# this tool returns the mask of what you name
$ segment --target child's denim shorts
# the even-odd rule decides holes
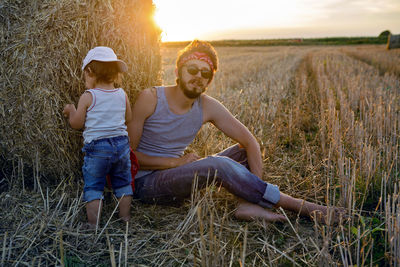
[[[133,195],[131,184],[131,168],[130,153],[129,140],[127,136],[119,136],[117,137],[107,138],[95,140],[87,144],[85,144],[82,150],[85,154],[84,159],[84,163],[82,168],[85,185],[84,186],[84,200],[88,202],[99,199],[103,199],[103,193],[106,182],[106,175],[109,174],[113,190],[116,197],[119,198],[125,195]]]

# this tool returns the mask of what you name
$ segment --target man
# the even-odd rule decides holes
[[[327,207],[292,197],[280,192],[277,186],[267,183],[260,179],[263,175],[262,166],[262,159],[259,145],[255,138],[244,125],[240,122],[217,100],[205,94],[206,89],[218,68],[218,61],[216,52],[212,46],[206,42],[195,40],[178,53],[175,72],[177,76],[176,85],[172,86],[149,88],[141,92],[137,99],[133,109],[133,120],[128,126],[131,145],[139,161],[140,169],[135,179],[135,197],[146,203],[175,204],[190,196],[193,179],[198,176],[198,189],[206,186],[208,181],[216,177],[216,182],[220,184],[240,199],[234,215],[239,219],[249,220],[259,218],[269,221],[280,221],[286,218],[265,208],[279,207],[296,212],[309,217],[314,213],[327,215]],[[202,159],[194,153],[184,154],[185,149],[193,140],[204,123],[212,123],[225,134],[239,143],[214,156],[210,156]]]

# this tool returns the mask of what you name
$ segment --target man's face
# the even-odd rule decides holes
[[[212,71],[207,63],[200,60],[194,59],[185,63],[181,68],[179,76],[179,86],[182,90],[186,97],[193,99],[197,98],[205,91],[207,86],[209,82],[212,77]]]

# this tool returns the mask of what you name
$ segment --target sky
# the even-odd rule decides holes
[[[156,7],[155,20],[163,31],[162,36],[162,41],[188,41],[196,38],[206,40],[242,39],[306,38],[318,37],[369,36],[378,36],[382,31],[387,30],[394,34],[400,34],[400,0],[269,0],[152,0]]]

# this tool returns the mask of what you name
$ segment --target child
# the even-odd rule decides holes
[[[98,222],[102,205],[104,187],[106,183],[106,174],[110,175],[114,193],[119,200],[119,216],[123,221],[128,222],[130,218],[130,207],[132,196],[130,150],[126,123],[127,124],[132,120],[130,103],[123,89],[114,87],[114,82],[118,81],[120,73],[127,71],[127,66],[123,61],[119,60],[112,49],[108,47],[95,47],[89,51],[83,62],[82,71],[83,69],[86,90],[80,97],[77,109],[74,104],[67,104],[63,111],[64,116],[69,117],[69,122],[72,128],[79,129],[85,126],[83,133],[84,141],[84,146],[82,150],[85,154],[82,170],[84,179],[84,196],[89,226],[94,229]]]

